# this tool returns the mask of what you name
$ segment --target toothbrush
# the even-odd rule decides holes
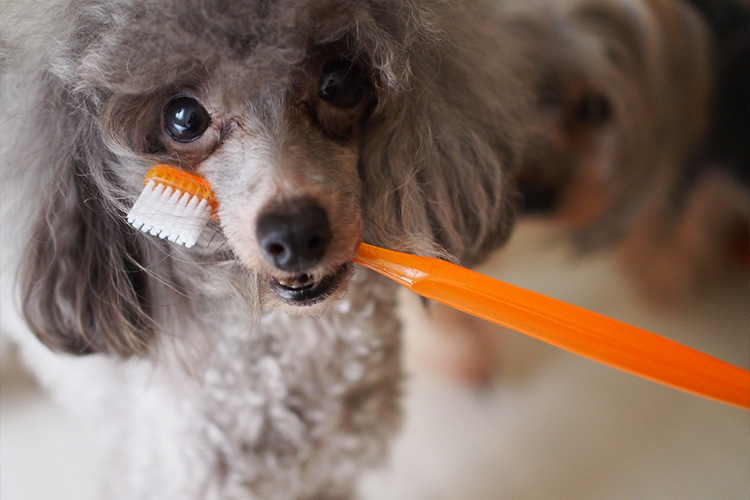
[[[208,183],[201,177],[164,165],[158,165],[149,170],[144,180],[144,189],[127,215],[128,222],[136,229],[190,248],[196,243],[201,233],[218,206],[214,195]]]
[[[420,295],[551,344],[574,353],[664,385],[750,410],[750,372],[658,335],[567,303],[506,283],[442,260],[406,254],[364,244],[359,247],[354,261],[395,281]]]
[[[488,277],[442,260],[388,250],[361,243],[353,261],[393,280],[420,295],[551,344],[574,353],[667,386],[750,410],[750,372],[663,337],[572,305]],[[137,229],[191,247],[218,205],[208,183],[200,177],[167,166],[157,166],[146,175],[145,189],[128,215],[129,222]]]

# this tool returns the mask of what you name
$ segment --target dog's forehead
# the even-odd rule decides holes
[[[190,73],[208,72],[221,65],[232,65],[246,71],[248,78],[267,81],[283,77],[310,53],[311,47],[329,44],[346,38],[347,49],[365,53],[377,51],[389,37],[393,39],[390,50],[399,45],[395,39],[409,30],[396,25],[404,23],[393,8],[383,7],[404,2],[321,0],[122,0],[105,2],[100,0],[96,9],[90,8],[92,2],[76,2],[79,11],[70,16],[75,19],[71,41],[80,66],[73,70],[86,85],[108,88],[116,92],[132,93],[149,92]],[[365,39],[358,40],[356,35],[367,25],[384,38],[369,48]]]

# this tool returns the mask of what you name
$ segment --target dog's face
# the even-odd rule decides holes
[[[260,285],[272,292],[268,297],[272,302],[286,305],[307,307],[338,295],[352,266],[351,259],[361,237],[362,226],[360,205],[361,191],[358,173],[360,126],[369,105],[369,83],[361,77],[355,62],[322,58],[297,76],[287,90],[275,89],[248,102],[231,105],[218,126],[225,130],[222,144],[203,161],[200,170],[211,182],[220,201],[219,215],[223,232],[237,259],[261,276]]]
[[[438,84],[414,80],[414,70],[428,71],[427,78],[437,79],[441,68],[429,59],[433,54],[416,54],[407,40],[418,35],[414,18],[401,19],[390,3],[353,3],[329,2],[296,2],[294,8],[283,2],[249,2],[221,8],[222,20],[204,18],[205,10],[185,11],[165,22],[115,28],[103,61],[100,51],[84,62],[99,71],[117,61],[127,61],[129,74],[114,70],[104,76],[106,86],[114,91],[106,107],[105,132],[110,141],[140,155],[154,156],[205,176],[217,194],[222,235],[239,262],[260,276],[261,295],[269,305],[280,305],[289,310],[305,309],[342,295],[351,272],[351,261],[368,219],[378,225],[386,223],[371,205],[391,196],[396,199],[387,210],[401,210],[397,184],[454,182],[460,172],[446,172],[447,179],[430,179],[440,172],[419,178],[418,156],[408,158],[399,150],[391,155],[403,162],[396,178],[367,157],[367,149],[400,147],[405,138],[388,138],[376,147],[372,139],[383,137],[379,129],[414,104],[415,92],[436,93]],[[452,229],[435,215],[416,213],[407,206],[399,217],[419,217],[416,235],[401,221],[388,231],[403,230],[407,240],[428,235],[431,243],[438,232]],[[423,211],[433,204],[452,203],[450,191],[424,196],[429,188],[417,185],[410,195]],[[439,137],[421,137],[422,130],[393,130],[417,143],[416,148],[444,147]],[[464,91],[476,92],[472,82],[446,82],[446,98],[465,99]],[[165,62],[154,75],[147,68],[154,63],[147,47],[159,47]],[[194,34],[180,27],[212,23],[217,31],[207,39],[205,30]],[[450,138],[452,123],[439,123],[440,132]],[[439,114],[414,127],[435,127]],[[500,191],[491,194],[493,200],[502,199],[504,187],[493,180]],[[479,214],[458,213],[450,216],[482,218]],[[502,234],[506,228],[501,223],[492,234]],[[464,239],[464,234],[451,234],[447,238]],[[449,165],[450,170],[467,169],[461,165]],[[484,77],[477,73],[478,84],[484,85]],[[488,210],[498,212],[496,200]],[[496,180],[504,174],[499,166]]]
[[[210,251],[241,265],[261,309],[272,305],[296,313],[316,313],[345,293],[353,268],[351,260],[360,241],[406,251],[441,256],[467,263],[476,263],[505,240],[513,221],[512,173],[521,163],[529,98],[514,43],[499,43],[506,31],[479,29],[490,16],[478,3],[314,0],[225,2],[216,0],[156,1],[125,0],[105,1],[71,2],[52,26],[54,45],[42,62],[40,96],[49,106],[39,106],[48,154],[35,160],[46,169],[55,169],[59,187],[44,205],[36,230],[23,292],[26,314],[40,338],[55,348],[75,352],[112,351],[127,355],[148,350],[148,337],[160,329],[157,295],[195,287],[173,270],[186,263],[215,261],[196,248],[179,252],[166,242],[138,233],[124,223],[124,214],[140,192],[144,175],[154,163],[167,163],[204,176],[213,187],[219,204],[219,221]]]
[[[260,276],[259,284],[267,301],[291,309],[309,307],[341,295],[352,267],[351,260],[362,233],[361,192],[358,168],[361,129],[373,104],[372,84],[358,62],[345,59],[335,49],[308,57],[285,79],[266,89],[261,81],[257,91],[237,93],[223,84],[242,78],[230,68],[216,69],[222,77],[215,80],[209,74],[202,87],[179,87],[152,104],[160,113],[153,115],[156,140],[151,142],[186,168],[194,170],[209,180],[217,196],[222,233],[235,256],[247,267]]]
[[[259,276],[260,295],[267,305],[277,305],[292,311],[307,309],[343,295],[353,266],[351,260],[362,237],[361,143],[368,120],[379,102],[375,87],[381,86],[372,51],[354,40],[350,31],[353,22],[363,14],[349,8],[337,13],[331,10],[333,4],[299,2],[294,8],[277,3],[245,2],[234,9],[225,6],[219,34],[207,40],[204,33],[177,32],[181,25],[207,23],[202,10],[180,13],[172,24],[143,24],[138,28],[124,26],[117,31],[106,58],[127,61],[142,68],[152,63],[141,57],[150,45],[164,48],[167,64],[155,75],[142,79],[121,77],[117,71],[107,77],[107,87],[117,87],[107,101],[103,132],[110,142],[145,158],[156,158],[204,176],[212,186],[219,202],[220,238],[243,265]],[[144,173],[136,169],[127,173],[139,178]],[[233,25],[236,18],[245,18],[245,24]],[[327,16],[322,25],[311,21]]]

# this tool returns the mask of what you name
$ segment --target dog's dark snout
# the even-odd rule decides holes
[[[301,272],[318,264],[324,256],[332,237],[329,220],[325,210],[313,201],[303,203],[294,203],[276,210],[267,212],[258,219],[256,230],[256,235],[262,252],[266,259],[277,268],[284,271]]]

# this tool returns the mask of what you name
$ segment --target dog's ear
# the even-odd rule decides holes
[[[421,246],[428,238],[454,258],[467,265],[479,262],[504,242],[515,219],[513,177],[511,173],[511,152],[504,149],[492,130],[495,124],[485,123],[480,119],[475,120],[457,110],[442,106],[444,102],[410,103],[392,120],[379,124],[377,132],[371,133],[363,153],[365,212],[366,221],[376,223],[366,229],[375,233],[369,236],[388,245],[399,245],[410,242]]]
[[[526,102],[525,90],[518,85],[520,78],[509,74],[514,67],[496,68],[505,55],[496,53],[489,55],[478,49],[488,44],[435,43],[412,57],[409,66],[409,81],[396,90],[378,95],[378,103],[363,130],[361,173],[363,181],[365,220],[365,239],[412,252],[428,252],[469,265],[478,263],[505,241],[515,220],[516,197],[513,177],[521,150],[523,108]],[[458,37],[475,41],[472,34],[460,33]]]
[[[127,356],[146,353],[152,333],[146,307],[147,296],[146,275],[139,262],[139,249],[123,223],[107,214],[93,187],[80,174],[74,174],[62,181],[54,197],[48,201],[35,227],[21,277],[23,311],[32,330],[42,342],[54,350],[78,354],[105,352]]]
[[[106,187],[115,184],[113,175],[107,173],[107,162],[112,160],[92,124],[94,120],[64,104],[64,98],[49,91],[44,108],[40,112],[37,145],[40,154],[47,158],[43,171],[51,173],[48,185],[42,186],[37,220],[30,222],[33,226],[31,239],[19,271],[21,306],[28,323],[39,339],[53,350],[76,354],[109,353],[125,356],[146,354],[153,332],[148,306],[148,275],[142,262],[143,249],[138,236],[119,215],[111,192],[103,192]],[[60,137],[62,133],[69,134],[67,138]]]

